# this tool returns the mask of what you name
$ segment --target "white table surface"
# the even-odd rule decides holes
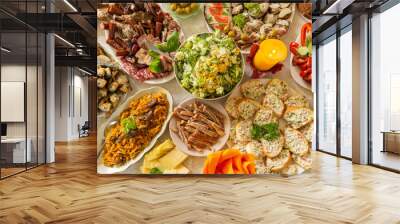
[[[181,26],[183,32],[186,38],[194,34],[206,32],[209,32],[204,16],[203,12],[201,12],[196,15],[185,19],[175,18]],[[310,105],[313,106],[313,92],[310,91],[298,85],[291,76],[290,71],[290,52],[288,52],[288,57],[283,63],[284,65],[281,71],[271,77],[281,79],[288,83],[289,87],[293,89],[294,91],[302,94],[310,101]],[[174,99],[174,107],[176,106],[185,99],[193,97],[181,88],[175,79],[173,79],[166,83],[156,85],[166,89],[170,92]],[[288,50],[290,41],[295,41],[297,36],[300,32],[301,26],[308,21],[296,11],[288,32],[281,39],[287,44]],[[184,165],[190,169],[192,174],[201,173],[203,163],[206,157],[190,157],[185,161]],[[141,174],[140,169],[139,169],[144,159],[142,159],[120,174]],[[107,121],[102,117],[98,117],[98,140],[102,139],[103,131]],[[137,90],[151,87],[152,85],[136,82],[138,81],[133,81],[133,90],[129,95],[134,94]],[[246,65],[245,72],[245,76],[243,80],[249,79],[251,75],[251,70],[249,65]],[[158,143],[160,143],[164,140],[170,137],[168,127],[164,134],[159,138]],[[164,8],[168,7],[168,3],[160,3],[161,7]],[[225,99],[220,101],[220,103],[224,104]],[[100,150],[98,147],[98,154]]]

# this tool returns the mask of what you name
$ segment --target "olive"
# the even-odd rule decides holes
[[[192,9],[190,8],[192,7],[188,6],[185,8],[185,11],[188,15],[190,13]]]
[[[249,40],[249,36],[246,34],[242,33],[241,35],[241,39],[245,41]]]
[[[171,10],[175,11],[177,8],[177,3],[171,3],[170,7],[171,9]]]
[[[226,33],[228,33],[230,31],[230,27],[229,26],[225,26],[223,31]]]
[[[196,8],[197,10],[198,4],[196,3],[191,3],[190,5],[191,9],[195,10]]]

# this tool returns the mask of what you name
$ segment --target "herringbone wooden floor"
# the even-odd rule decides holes
[[[94,137],[72,143],[57,145],[57,163],[43,166],[19,175],[0,181],[0,223],[159,223],[175,224],[182,223],[374,223],[400,223],[400,175],[366,166],[353,165],[348,161],[320,153],[314,153],[314,167],[312,172],[295,177],[287,178],[269,176],[212,178],[195,176],[185,177],[97,176],[96,171],[96,146]]]

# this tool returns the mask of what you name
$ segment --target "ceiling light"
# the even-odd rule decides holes
[[[0,48],[2,52],[3,51],[7,53],[10,53],[12,51],[6,48],[2,47]]]
[[[65,39],[60,36],[56,34],[53,35],[68,45],[74,48],[75,48],[75,45]]]
[[[78,71],[79,70],[84,73],[89,75],[89,76],[93,75],[91,73],[85,70],[78,67]]]
[[[68,0],[64,0],[64,3],[68,5],[73,11],[78,12],[78,11]]]

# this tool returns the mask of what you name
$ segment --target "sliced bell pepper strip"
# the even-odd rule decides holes
[[[306,41],[307,35],[308,32],[312,32],[312,27],[311,23],[307,23],[303,25],[301,29],[301,45],[304,46],[306,45]]]
[[[208,174],[214,174],[216,170],[220,158],[222,153],[221,151],[218,151],[216,152],[211,155],[208,156],[210,156],[209,159],[207,166],[207,167]]]

